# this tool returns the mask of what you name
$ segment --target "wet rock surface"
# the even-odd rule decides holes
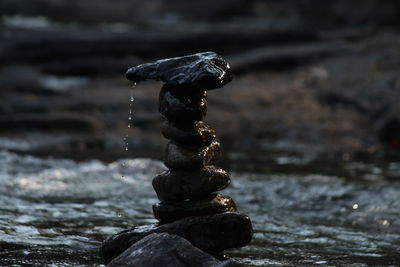
[[[216,135],[215,130],[201,121],[198,121],[188,126],[181,126],[175,125],[169,122],[166,122],[163,124],[162,131],[163,136],[168,139],[186,146],[200,146],[209,145],[216,140]]]
[[[221,87],[232,80],[229,64],[220,56],[213,52],[205,52],[192,55],[159,60],[153,63],[146,63],[129,69],[126,74],[127,78],[132,81],[137,82],[144,80],[160,80],[169,85],[175,86],[181,90],[209,90]]]
[[[119,256],[111,261],[107,266],[108,267],[128,266],[143,267],[158,267],[160,266],[173,267],[244,267],[245,266],[232,260],[220,261],[190,244],[188,241],[176,235],[170,235],[165,233],[159,234],[154,233],[147,236],[131,246]]]
[[[203,199],[194,201],[174,202],[161,202],[153,205],[153,211],[154,217],[160,221],[160,223],[165,223],[187,217],[219,213],[230,211],[232,212],[237,210],[236,205],[232,198],[218,194],[213,194]]]
[[[221,150],[219,142],[215,141],[209,145],[204,147],[199,147],[187,146],[185,147],[173,142],[169,142],[167,145],[166,150],[164,157],[164,162],[167,167],[172,170],[190,170],[201,169],[213,161],[217,160],[221,155]]]
[[[160,92],[159,99],[159,112],[170,121],[180,124],[191,124],[196,121],[201,121],[206,114],[207,109],[206,92],[204,91],[194,92],[190,94],[182,94],[178,95],[176,91],[176,87],[164,85]]]
[[[246,216],[238,213],[228,212],[219,214],[187,218],[170,223],[158,226],[152,225],[137,227],[127,230],[121,232],[112,236],[103,243],[101,251],[106,264],[122,253],[131,246],[143,238],[153,233],[167,233],[171,235],[178,235],[186,239],[194,246],[206,252],[213,254],[217,254],[222,251],[231,248],[238,248],[247,245],[250,241],[252,237],[252,228],[250,219]]]
[[[182,170],[168,171],[161,174],[154,178],[152,183],[159,199],[163,201],[182,201],[188,199],[198,199],[206,196],[213,192],[222,190],[230,184],[230,177],[228,173],[221,168],[214,166],[207,166],[200,170],[194,170],[186,171]]]

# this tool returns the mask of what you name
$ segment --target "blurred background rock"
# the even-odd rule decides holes
[[[157,0],[150,1],[126,0],[35,0],[0,0],[0,95],[0,148],[43,156],[70,157],[76,159],[99,158],[107,160],[123,157],[148,157],[161,158],[165,144],[160,132],[163,119],[156,109],[160,84],[144,83],[133,89],[134,103],[133,127],[128,129],[130,84],[123,76],[128,67],[156,59],[210,50],[217,52],[228,60],[235,74],[235,80],[222,89],[210,92],[207,122],[216,129],[227,158],[233,161],[240,153],[247,159],[265,161],[278,155],[294,156],[304,159],[332,162],[359,159],[363,160],[397,158],[400,150],[400,33],[400,0],[331,1],[305,0],[215,0],[211,1]],[[127,134],[129,146],[127,153],[123,139]]]

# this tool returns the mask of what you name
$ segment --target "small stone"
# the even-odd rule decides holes
[[[187,266],[196,267],[243,267],[245,266],[231,259],[221,261],[195,247],[188,240],[176,235],[170,235],[166,233],[152,233],[131,246],[120,255],[109,263],[107,267],[133,266],[138,267],[189,267]]]
[[[220,213],[228,211],[237,211],[236,205],[233,200],[233,199],[228,196],[224,196],[220,194],[211,194],[210,196],[204,199],[195,201],[169,202],[163,202],[153,205],[153,211],[154,217],[162,223],[170,222],[187,217],[204,215]]]
[[[173,171],[169,170],[159,175],[153,179],[152,184],[157,194],[158,198],[162,201],[180,201],[188,199],[200,199],[203,197],[207,196],[211,193],[224,189],[230,184],[230,178],[228,173],[221,168],[214,166],[207,166],[203,168],[204,169],[191,171],[177,170]]]
[[[189,170],[200,169],[211,162],[217,160],[221,155],[221,151],[219,142],[215,141],[208,146],[200,147],[189,147],[179,146],[173,142],[169,142],[167,145],[165,154],[164,159],[164,164],[170,169],[176,169],[180,170],[189,169]]]
[[[182,127],[178,125],[175,125],[170,122],[166,122],[163,124],[162,133],[164,137],[175,142],[183,145],[192,146],[202,146],[211,144],[212,142],[216,140],[216,135],[215,130],[201,121],[198,121],[193,124],[186,127]]]
[[[196,121],[201,121],[206,114],[207,108],[206,92],[202,91],[189,95],[181,94],[177,94],[175,88],[172,86],[164,85],[160,91],[159,100],[159,112],[170,121],[182,124],[192,123]]]
[[[112,236],[102,243],[101,251],[104,261],[107,263],[121,254],[131,246],[143,238],[153,233],[167,233],[171,235],[178,235],[188,240],[194,246],[208,253],[217,254],[227,249],[238,248],[246,245],[251,241],[253,232],[251,222],[248,216],[235,212],[227,212],[218,214],[196,217],[187,218],[167,224],[163,224],[158,226],[154,225],[136,227],[121,232]]]
[[[178,87],[183,91],[209,90],[222,87],[223,86],[232,80],[231,70],[228,63],[219,55],[213,52],[205,52],[179,57],[163,59],[150,63],[142,64],[131,68],[127,71],[126,76],[130,81],[139,82],[143,80],[160,80],[167,84]]]

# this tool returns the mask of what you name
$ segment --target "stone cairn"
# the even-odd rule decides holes
[[[229,65],[222,57],[213,52],[206,52],[187,56],[160,60],[130,68],[126,75],[128,79],[137,82],[144,80],[160,80],[164,82],[159,97],[159,112],[168,120],[163,124],[162,135],[169,140],[164,157],[164,162],[169,170],[155,177],[152,183],[160,202],[152,206],[155,218],[159,220],[159,224],[155,225],[136,227],[117,234],[103,242],[102,253],[106,264],[119,255],[132,245],[144,237],[152,233],[165,233],[178,235],[186,239],[195,246],[208,253],[219,256],[223,250],[245,246],[250,242],[252,237],[252,228],[250,219],[245,215],[238,213],[234,201],[228,196],[224,196],[216,192],[225,188],[230,184],[230,176],[224,169],[209,164],[221,156],[220,144],[216,140],[215,130],[202,121],[206,114],[207,104],[206,93],[210,90],[222,87],[232,79]]]

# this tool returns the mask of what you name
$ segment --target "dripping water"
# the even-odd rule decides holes
[[[128,123],[128,127],[127,132],[125,135],[124,139],[125,147],[125,151],[128,151],[129,149],[128,136],[129,138],[129,130],[131,130],[132,126],[131,126],[133,115],[133,106],[134,102],[133,91],[134,87],[135,89],[136,83],[134,83],[130,92],[129,105]]]
[[[129,104],[128,123],[127,129],[123,139],[124,141],[124,148],[125,152],[128,152],[129,150],[129,144],[128,140],[129,136],[129,133],[132,128],[133,110],[134,99],[133,95],[133,91],[136,85],[136,83],[135,82],[132,86],[130,93]],[[122,164],[122,172],[124,172],[127,162],[123,161]],[[122,217],[122,215],[119,211],[117,214],[118,219]],[[121,175],[121,178],[122,180],[126,177],[123,175]],[[125,157],[128,158],[128,157],[129,156]]]

